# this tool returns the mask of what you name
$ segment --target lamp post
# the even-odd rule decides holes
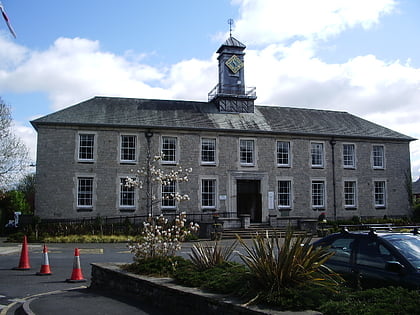
[[[333,211],[334,219],[336,222],[337,218],[337,213],[336,194],[336,181],[335,162],[335,149],[336,141],[334,138],[330,140],[331,149],[332,159],[332,168],[333,194]]]
[[[151,139],[154,133],[149,130],[145,131],[145,135],[147,143],[146,164],[147,162],[146,171],[146,207],[149,215],[153,216],[152,193],[151,180],[150,167],[151,169]]]

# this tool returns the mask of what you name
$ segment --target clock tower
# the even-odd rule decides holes
[[[256,98],[255,88],[246,88],[244,80],[244,51],[246,46],[233,37],[231,35],[221,46],[217,51],[218,55],[219,82],[213,90],[209,94],[209,101],[216,104],[220,112],[235,113],[254,113],[254,101]]]

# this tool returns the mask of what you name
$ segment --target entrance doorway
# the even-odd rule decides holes
[[[260,189],[260,180],[237,180],[237,210],[238,216],[245,214],[250,215],[250,221],[253,223],[261,223],[262,219],[262,205]]]

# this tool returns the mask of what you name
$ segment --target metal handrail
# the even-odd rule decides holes
[[[243,96],[251,98],[256,98],[256,87],[244,87],[244,92],[245,93],[241,94],[239,92],[241,88],[237,85],[225,85],[217,84],[208,94],[208,100],[209,102],[218,96]]]

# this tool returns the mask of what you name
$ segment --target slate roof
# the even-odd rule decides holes
[[[269,133],[289,135],[330,136],[355,138],[370,138],[407,141],[411,141],[415,139],[386,128],[345,112],[273,106],[267,106],[255,105],[255,113],[220,113],[213,103],[189,101],[124,98],[110,97],[95,97],[83,102],[37,119],[31,122],[36,129],[43,125],[79,126],[132,128],[202,130],[234,131],[249,133]]]
[[[222,51],[224,47],[234,47],[238,48],[242,50],[246,48],[246,46],[234,37],[230,36],[220,47],[217,51],[217,53],[220,53]]]

